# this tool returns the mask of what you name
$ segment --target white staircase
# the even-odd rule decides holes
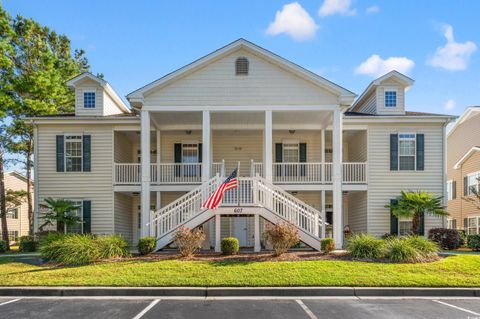
[[[267,220],[273,223],[277,223],[281,221],[289,221],[298,228],[300,237],[303,242],[315,249],[320,250],[321,229],[323,225],[320,212],[307,204],[261,177],[239,177],[238,182],[238,188],[227,191],[219,208],[231,206],[257,207],[260,215]],[[215,216],[215,211],[200,207],[205,201],[216,189],[222,181],[218,175],[158,211],[152,213],[150,233],[157,238],[157,249],[161,249],[170,243],[176,229],[181,226],[192,228],[199,226]]]

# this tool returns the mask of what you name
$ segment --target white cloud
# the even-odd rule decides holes
[[[287,34],[297,41],[309,40],[315,36],[316,31],[319,27],[305,9],[297,2],[291,3],[283,6],[282,10],[276,12],[275,20],[270,24],[266,32],[270,35],[277,35],[283,33]]]
[[[383,75],[393,70],[395,70],[401,73],[408,74],[412,70],[415,65],[414,61],[411,60],[405,57],[390,57],[384,60],[378,55],[374,54],[367,59],[358,66],[355,70],[355,74],[364,74],[369,75],[374,77],[378,77]]]
[[[324,17],[330,15],[339,14],[349,16],[355,15],[356,14],[356,10],[351,8],[351,0],[324,0],[324,1],[318,12],[319,16]]]
[[[375,5],[373,6],[371,6],[366,9],[366,13],[369,14],[377,13],[380,12],[380,7]]]
[[[453,26],[446,24],[444,27],[444,35],[448,42],[442,47],[438,47],[433,57],[427,61],[429,65],[451,71],[457,71],[466,69],[471,56],[477,49],[476,43],[469,41],[463,43],[455,42],[453,31]]]
[[[446,101],[444,105],[444,110],[448,111],[453,110],[456,106],[456,102],[452,99],[450,99]]]

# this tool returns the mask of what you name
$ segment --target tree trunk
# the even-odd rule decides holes
[[[7,250],[10,250],[8,234],[8,230],[6,212],[6,200],[4,172],[3,149],[3,148],[0,144],[0,216],[1,222],[2,240],[6,241]]]
[[[28,213],[29,229],[29,233],[30,235],[34,235],[33,222],[33,216],[32,193],[32,179],[31,175],[32,161],[32,157],[33,141],[31,138],[28,142],[28,145],[26,157],[26,167],[27,189],[27,197]]]
[[[418,235],[418,231],[420,220],[420,213],[416,212],[412,220],[412,234],[414,235]]]

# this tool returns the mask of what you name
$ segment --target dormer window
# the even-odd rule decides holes
[[[388,90],[386,91],[385,92],[385,107],[396,107],[397,105],[397,93],[396,91]]]
[[[236,76],[237,75],[248,75],[249,71],[249,62],[247,58],[243,57],[238,57],[235,63]]]
[[[91,91],[87,92],[84,92],[84,108],[95,108],[95,97],[96,93]]]

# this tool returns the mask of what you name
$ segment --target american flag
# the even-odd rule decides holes
[[[206,201],[202,206],[204,208],[211,209],[215,209],[218,207],[222,200],[224,193],[229,190],[235,188],[237,188],[237,169],[235,169],[227,178],[215,191]]]

